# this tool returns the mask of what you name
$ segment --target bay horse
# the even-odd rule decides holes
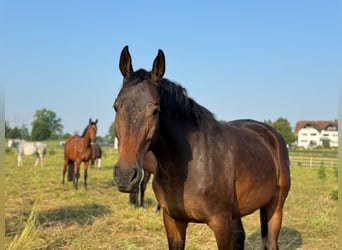
[[[282,222],[284,204],[290,188],[290,173],[288,152],[284,139],[275,129],[263,123],[252,120],[240,120],[224,123],[217,121],[212,113],[189,97],[186,90],[180,85],[163,78],[165,71],[165,55],[160,49],[153,62],[152,71],[141,69],[133,71],[131,56],[127,45],[121,52],[119,68],[123,77],[123,85],[116,98],[113,105],[116,112],[114,126],[119,145],[118,160],[113,169],[113,176],[120,192],[134,192],[138,190],[142,175],[142,161],[146,152],[151,150],[157,159],[158,163],[153,180],[153,189],[163,211],[163,218],[169,249],[185,249],[186,230],[189,222],[206,223],[213,231],[219,249],[233,249],[234,246],[244,249],[244,231],[240,218],[260,209],[262,245],[264,249],[278,249],[278,238]]]
[[[89,118],[89,122],[82,135],[82,136],[75,135],[68,138],[66,141],[64,149],[64,163],[62,180],[62,184],[64,184],[64,180],[67,167],[69,168],[68,173],[68,180],[73,182],[74,188],[78,190],[78,180],[80,176],[79,170],[81,162],[84,162],[84,186],[87,187],[87,173],[89,162],[91,159],[91,143],[94,143],[96,139],[97,125],[98,119],[94,122]]]
[[[29,142],[24,140],[18,139],[9,139],[8,142],[8,147],[10,148],[14,148],[16,151],[18,155],[18,166],[23,166],[23,162],[22,157],[24,155],[28,156],[35,155],[36,157],[35,165],[33,166],[37,166],[39,161],[40,161],[41,165],[41,167],[43,167],[45,163],[45,158],[47,151],[47,145],[41,142]]]
[[[97,143],[93,143],[95,144],[91,144],[91,168],[93,168],[95,164],[96,161],[97,163],[97,167],[100,168],[101,168],[102,149],[101,148]]]
[[[143,162],[142,169],[143,167],[143,176],[142,180],[140,184],[140,189],[138,192],[133,192],[129,194],[129,201],[136,206],[139,206],[144,207],[144,196],[146,188],[152,174],[154,174],[156,170],[158,164],[156,159],[151,151],[148,151],[145,155]],[[158,211],[160,210],[160,206],[158,203],[157,210]],[[139,195],[139,191],[140,191],[140,204],[138,199]]]

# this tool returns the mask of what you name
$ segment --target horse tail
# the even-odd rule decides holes
[[[74,161],[70,160],[68,162],[68,181],[70,181],[70,182],[74,180]]]

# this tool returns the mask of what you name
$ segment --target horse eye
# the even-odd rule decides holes
[[[160,112],[161,110],[160,111],[160,106],[159,105],[155,105],[155,108],[153,112],[154,115]]]

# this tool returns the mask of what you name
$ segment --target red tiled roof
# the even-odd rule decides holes
[[[314,121],[310,120],[305,120],[301,121],[298,121],[296,124],[294,132],[296,134],[298,134],[298,131],[302,128],[309,125],[316,128],[320,131],[320,130],[325,129],[329,126],[336,126],[338,129],[338,120],[318,120]]]

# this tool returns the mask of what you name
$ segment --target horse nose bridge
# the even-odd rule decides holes
[[[120,140],[120,145],[118,150],[119,156],[119,162],[128,162],[132,164],[137,164],[138,152],[138,145],[137,140],[135,136],[126,136]]]

